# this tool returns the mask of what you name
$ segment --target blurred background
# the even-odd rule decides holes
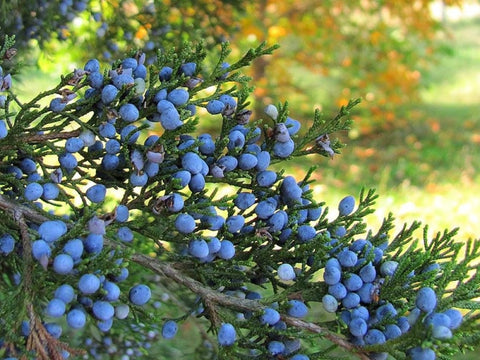
[[[17,34],[17,57],[24,68],[14,76],[14,86],[22,99],[27,99],[55,85],[61,74],[82,66],[88,58],[96,57],[106,64],[133,50],[142,49],[151,63],[155,60],[155,49],[165,49],[187,40],[202,42],[218,55],[221,42],[230,41],[232,52],[227,59],[233,62],[249,49],[264,41],[271,45],[278,43],[281,47],[272,55],[257,59],[247,72],[255,89],[251,99],[257,118],[264,116],[263,110],[267,104],[288,101],[291,117],[301,121],[307,130],[316,108],[331,117],[350,99],[361,98],[362,102],[351,114],[355,122],[350,132],[334,134],[347,144],[341,154],[331,159],[313,156],[286,164],[286,172],[301,177],[310,166],[317,166],[315,191],[319,200],[330,204],[334,216],[337,202],[347,194],[358,195],[362,187],[376,188],[379,195],[375,212],[367,219],[372,227],[378,226],[389,211],[397,217],[398,225],[416,220],[428,223],[432,232],[459,227],[459,240],[478,236],[480,220],[480,60],[480,2],[472,0],[283,0],[222,0],[143,1],[139,0],[73,0],[51,1],[0,0],[0,36]],[[219,131],[217,126],[202,120],[200,131]],[[211,55],[212,67],[216,55]]]

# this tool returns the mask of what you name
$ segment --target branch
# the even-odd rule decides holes
[[[39,223],[49,220],[47,217],[41,214],[34,208],[28,207],[11,200],[0,194],[0,209],[11,212],[14,216],[18,223],[18,216],[22,215],[21,216],[33,221]]]
[[[159,274],[169,278],[182,285],[201,297],[204,301],[244,311],[261,311],[268,307],[257,301],[229,296],[209,288],[203,284],[183,274],[168,263],[163,263],[146,255],[140,254],[133,254],[131,260]],[[285,315],[282,315],[282,320],[289,325],[314,333],[321,334],[333,343],[347,350],[355,353],[361,360],[369,360],[370,358],[358,348],[346,340],[313,323],[307,322],[297,318]]]

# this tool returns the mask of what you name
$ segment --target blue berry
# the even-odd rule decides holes
[[[277,202],[272,198],[267,199],[259,202],[255,208],[255,212],[260,219],[267,219],[274,214],[275,211],[277,206]]]
[[[129,68],[133,70],[138,66],[138,63],[136,59],[134,58],[129,57],[124,59],[123,58],[122,64],[122,68],[125,69],[129,69]]]
[[[198,138],[198,139],[201,143],[199,147],[199,151],[204,155],[212,155],[215,149],[215,143],[212,139],[210,134],[201,134]]]
[[[19,166],[22,171],[27,174],[31,174],[35,172],[37,167],[37,166],[36,162],[29,158],[25,158],[21,161]]]
[[[134,85],[134,78],[127,72],[123,72],[125,73],[119,74],[117,75],[112,78],[112,82],[115,87],[120,90],[125,86],[130,86]]]
[[[113,317],[114,315],[114,308],[109,302],[105,301],[95,301],[92,307],[92,311],[95,317],[101,321],[105,321]]]
[[[349,292],[346,297],[342,299],[342,304],[345,308],[349,309],[352,309],[358,306],[360,302],[360,297],[357,293]]]
[[[234,326],[229,323],[225,323],[223,324],[222,324],[218,332],[217,338],[220,346],[230,346],[234,344],[236,340],[236,332]]]
[[[132,242],[134,238],[134,234],[133,233],[129,227],[123,226],[124,227],[120,227],[117,231],[117,235],[120,240],[126,242]]]
[[[173,73],[173,69],[170,67],[166,66],[162,68],[159,73],[159,79],[162,81],[169,81]]]
[[[444,340],[452,338],[453,335],[451,330],[448,327],[444,326],[433,326],[432,333],[432,335],[434,338]]]
[[[116,209],[115,210],[115,220],[118,222],[125,222],[128,220],[129,216],[129,210],[127,206],[123,205],[118,205]]]
[[[168,102],[169,101],[176,106],[180,106],[186,104],[189,99],[189,92],[182,88],[177,88],[168,93],[167,98]]]
[[[294,177],[292,176],[288,176],[284,178],[280,187],[281,195],[285,203],[288,203],[301,202],[302,190],[298,185]]]
[[[13,251],[15,244],[15,239],[9,234],[3,234],[0,238],[0,253],[6,255],[7,255]]]
[[[360,306],[351,310],[351,318],[361,318],[367,321],[370,319],[370,315],[369,311],[366,307],[362,306]]]
[[[92,59],[88,60],[84,67],[84,70],[88,72],[98,72],[100,69],[100,64],[98,60],[96,59]]]
[[[383,263],[382,264],[380,268],[380,272],[382,276],[387,277],[385,276],[390,276],[390,277],[394,275],[396,270],[398,266],[398,262],[391,260]]]
[[[120,288],[113,282],[109,281],[105,281],[102,286],[103,290],[107,293],[103,296],[106,301],[115,301],[119,299],[120,293]]]
[[[329,285],[333,285],[339,282],[341,278],[341,271],[338,267],[332,266],[326,266],[324,272],[323,276],[325,283]]]
[[[128,316],[129,312],[130,309],[128,305],[124,304],[120,304],[115,307],[115,317],[119,319],[124,319]]]
[[[66,224],[62,221],[58,220],[49,220],[51,221],[46,221],[41,224],[38,229],[38,232],[42,238],[44,240],[49,243],[57,240],[63,235],[67,232],[67,228]]]
[[[285,124],[287,127],[288,131],[290,135],[291,136],[295,135],[299,130],[301,126],[301,123],[298,121],[289,117],[286,118]]]
[[[122,105],[119,110],[119,114],[121,118],[125,121],[130,122],[136,121],[139,117],[139,112],[138,108],[134,105],[130,103],[129,103]]]
[[[230,109],[235,109],[237,105],[237,103],[235,99],[230,95],[226,94],[222,94],[219,98],[218,100],[225,104],[226,107]]]
[[[385,327],[384,333],[387,340],[397,338],[402,335],[402,331],[401,331],[400,327],[394,324],[387,324]]]
[[[34,201],[38,199],[42,196],[43,192],[43,187],[39,183],[33,182],[28,184],[27,185],[24,192],[25,199],[30,201]]]
[[[159,100],[157,104],[157,112],[161,114],[170,110],[176,110],[174,104],[169,101],[165,99],[161,100]]]
[[[382,321],[386,318],[395,318],[397,315],[397,311],[394,306],[390,303],[385,303],[377,308],[375,314],[375,316],[378,321]]]
[[[180,188],[182,188],[186,187],[189,183],[191,179],[191,174],[189,171],[185,170],[181,170],[177,172],[173,175],[173,176],[174,179],[178,179]]]
[[[326,311],[330,313],[334,313],[337,311],[338,307],[338,303],[337,299],[333,296],[329,294],[327,294],[322,297],[322,304],[325,310]]]
[[[229,141],[227,144],[227,149],[232,150],[236,148],[242,148],[245,144],[245,136],[241,131],[237,130],[233,130],[228,134]]]
[[[435,352],[432,349],[419,347],[415,347],[411,349],[408,352],[412,360],[435,360],[436,358]]]
[[[8,134],[8,130],[6,124],[7,123],[3,120],[0,120],[0,139],[4,139]]]
[[[176,334],[178,330],[178,326],[176,322],[173,320],[168,320],[163,324],[161,333],[163,338],[168,339],[172,339]]]
[[[194,239],[189,242],[188,250],[191,255],[198,258],[203,258],[209,255],[209,250],[208,245],[204,239]]]
[[[103,75],[99,72],[91,72],[88,76],[87,78],[90,86],[95,89],[101,89],[103,85],[104,78]]]
[[[184,201],[181,195],[177,193],[173,193],[175,194],[170,195],[168,203],[168,210],[172,212],[178,212],[183,209],[184,205]]]
[[[294,356],[289,359],[291,360],[309,360],[309,357],[307,355],[301,354],[298,354],[294,355]]]
[[[106,170],[113,170],[117,168],[120,163],[120,160],[118,156],[114,154],[105,154],[105,155],[102,160],[102,167]]]
[[[373,345],[382,344],[386,342],[386,340],[385,336],[382,331],[381,331],[377,329],[371,329],[369,330],[368,330],[364,337],[365,343],[368,345]]]
[[[345,249],[341,251],[341,252],[337,254],[337,258],[342,266],[345,267],[351,267],[355,266],[358,260],[358,258],[357,254],[350,250],[346,249]]]
[[[241,230],[245,223],[245,218],[241,215],[235,215],[228,217],[226,220],[226,224],[227,230],[231,233],[235,233]]]
[[[100,288],[100,281],[98,277],[96,275],[92,274],[85,274],[80,277],[78,284],[78,287],[81,292],[86,295],[93,294]]]
[[[356,275],[358,274],[350,273],[343,281],[343,282],[348,291],[356,291],[360,289],[363,285],[363,282],[360,276]]]
[[[107,105],[114,101],[118,94],[118,89],[114,85],[108,84],[102,89],[101,98],[103,103]]]
[[[222,113],[225,108],[225,104],[222,102],[218,100],[211,100],[207,103],[206,108],[206,110],[211,114],[213,115]]]
[[[459,311],[455,309],[448,309],[444,311],[444,314],[448,316],[450,318],[451,322],[449,328],[451,329],[455,329],[459,327],[461,325],[463,317],[460,311]]]
[[[96,184],[87,189],[86,194],[87,198],[91,201],[95,203],[99,203],[103,201],[105,199],[106,193],[106,189],[105,185],[101,184]]]
[[[376,276],[376,268],[370,263],[360,269],[359,274],[363,282],[372,282],[375,280]]]
[[[60,337],[62,333],[62,328],[59,324],[53,323],[48,323],[44,324],[45,328],[49,334],[53,337],[57,339],[60,338]]]
[[[178,231],[182,233],[186,234],[190,233],[194,231],[196,226],[195,221],[195,220],[191,215],[187,214],[179,214],[176,219],[175,222],[175,226]]]
[[[225,260],[228,260],[234,257],[235,253],[235,248],[232,242],[228,240],[223,240],[222,242],[221,240],[221,245],[220,249],[217,254],[219,257]]]
[[[135,187],[143,187],[147,184],[148,180],[148,176],[146,173],[140,172],[133,172],[130,176],[130,184]]]
[[[273,171],[269,170],[266,170],[259,172],[256,177],[256,180],[259,186],[265,187],[269,187],[273,185],[277,179],[277,174]]]
[[[182,167],[186,170],[187,170],[192,174],[196,174],[201,172],[202,170],[202,163],[201,159],[198,154],[192,152],[188,152],[182,156]]]
[[[97,323],[97,327],[98,327],[100,331],[104,332],[108,332],[111,328],[113,324],[113,317],[105,321],[98,321]]]
[[[72,239],[67,242],[64,246],[63,251],[68,254],[73,258],[71,259],[77,260],[81,258],[84,248],[82,240],[78,239]]]
[[[107,154],[116,154],[120,152],[121,146],[120,142],[118,140],[114,139],[110,139],[106,142],[105,147]]]
[[[192,175],[191,179],[189,183],[189,188],[192,192],[193,193],[201,192],[205,187],[206,182],[205,181],[204,175],[200,173],[199,173]]]
[[[256,155],[257,157],[257,163],[255,167],[256,170],[260,172],[267,170],[268,166],[270,165],[271,157],[269,152],[267,151],[261,151]]]
[[[56,273],[64,275],[69,273],[71,272],[73,268],[74,262],[71,256],[67,254],[58,254],[54,259],[53,264],[53,268]]]
[[[272,326],[276,324],[280,319],[280,315],[277,310],[270,308],[266,308],[263,314],[260,318],[260,322],[263,324],[267,324]]]
[[[285,345],[283,342],[277,341],[270,341],[268,345],[268,351],[273,355],[278,355],[282,354],[285,350]]]
[[[85,313],[81,310],[77,309],[73,309],[68,312],[66,319],[67,323],[71,328],[76,329],[82,328],[85,325],[86,321],[86,317]]]
[[[308,309],[304,303],[298,300],[289,300],[288,303],[290,306],[287,311],[288,315],[299,318],[305,317],[308,313]]]
[[[81,138],[77,137],[73,137],[68,139],[67,140],[65,146],[65,150],[68,152],[72,153],[79,152],[85,145],[84,141]]]
[[[55,317],[60,317],[64,315],[66,307],[65,303],[61,300],[57,298],[53,298],[55,299],[50,300],[48,304],[47,303],[46,311],[45,311],[48,316]]]
[[[427,313],[432,311],[436,306],[437,301],[435,292],[432,288],[428,287],[423,287],[418,291],[416,299],[416,306],[422,311]]]
[[[141,64],[140,64],[134,69],[133,74],[133,75],[135,78],[139,78],[146,79],[147,73],[147,68],[145,65]]]
[[[242,210],[244,210],[248,208],[254,204],[256,199],[254,194],[245,192],[239,192],[233,202],[235,206]]]
[[[277,269],[277,273],[280,279],[286,281],[295,279],[296,275],[293,266],[287,263],[285,263],[280,265]]]
[[[295,148],[295,144],[293,140],[289,138],[289,140],[285,142],[281,142],[277,141],[274,143],[273,150],[273,154],[278,157],[282,158],[286,158],[292,154]]]
[[[224,156],[222,156],[217,162],[217,164],[221,167],[223,167],[225,172],[231,171],[235,169],[238,165],[238,161],[235,157],[228,155]]]
[[[78,164],[77,160],[72,154],[67,152],[68,153],[66,153],[59,155],[59,162],[61,166],[68,170],[73,170]]]
[[[186,76],[193,76],[195,73],[197,64],[193,62],[188,62],[183,64],[180,67],[180,72],[184,74]]]
[[[136,305],[142,305],[146,304],[149,300],[151,296],[151,291],[150,289],[147,285],[141,284],[132,287],[129,292],[129,298],[132,303]]]
[[[67,284],[64,284],[60,286],[55,290],[54,297],[61,300],[66,304],[72,302],[75,296],[75,293],[73,287]]]
[[[340,300],[344,298],[347,294],[347,290],[345,286],[342,283],[338,282],[334,284],[329,286],[328,289],[328,293],[335,297],[338,300]]]
[[[122,128],[122,129],[120,133],[122,142],[128,142],[128,144],[133,144],[137,141],[140,134],[137,127],[131,124],[130,124]]]
[[[359,337],[363,336],[367,333],[368,327],[367,323],[364,319],[360,318],[356,317],[358,318],[353,318],[348,325],[350,333],[354,336]]]
[[[302,225],[298,227],[297,232],[297,237],[300,242],[303,243],[311,241],[316,235],[316,231],[315,228],[309,225]]]
[[[45,200],[53,200],[57,198],[59,194],[59,190],[58,186],[54,183],[46,183],[44,184],[43,185],[43,191],[42,198]]]
[[[64,102],[62,98],[55,98],[51,100],[49,108],[50,108],[50,110],[57,113],[62,111],[64,110],[66,106],[66,102]]]
[[[238,161],[238,167],[243,170],[248,170],[252,169],[256,166],[258,161],[256,156],[252,154],[246,153],[244,153],[239,156]]]
[[[355,198],[352,196],[348,196],[344,198],[339,202],[338,208],[340,216],[346,216],[350,214],[353,210],[355,206]]]

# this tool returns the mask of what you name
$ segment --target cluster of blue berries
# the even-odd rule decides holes
[[[105,359],[105,355],[110,359],[129,360],[137,358],[141,358],[145,356],[145,351],[149,351],[159,338],[159,330],[154,326],[146,330],[144,324],[141,323],[137,324],[130,324],[126,327],[122,328],[123,334],[113,334],[105,336],[98,340],[95,338],[89,337],[84,340],[84,345],[89,354],[84,355],[82,359]],[[135,336],[128,336],[133,333]]]
[[[463,319],[460,311],[453,308],[440,313],[434,312],[437,302],[434,290],[429,287],[424,287],[419,290],[415,302],[416,306],[407,313],[403,308],[402,314],[392,302],[383,300],[381,296],[382,287],[385,281],[395,276],[399,263],[393,260],[385,260],[384,254],[387,250],[388,242],[375,247],[370,241],[363,239],[358,239],[352,242],[349,246],[339,245],[341,238],[347,234],[346,229],[342,226],[336,229],[329,244],[333,248],[329,252],[334,256],[325,263],[323,279],[328,288],[327,292],[322,299],[323,308],[330,313],[339,313],[341,321],[347,326],[349,335],[352,343],[362,347],[367,346],[380,345],[397,338],[410,331],[420,317],[426,328],[430,330],[433,338],[446,340],[452,337],[452,330],[458,327]],[[413,360],[435,359],[435,352],[431,349],[424,349],[417,347],[410,351]],[[349,196],[343,199],[339,204],[339,215],[349,215],[354,209],[354,198]],[[388,353],[374,353],[375,359],[387,359]],[[433,357],[422,358],[424,352],[431,353]]]
[[[56,33],[58,38],[62,40],[66,38],[69,31],[68,24],[80,13],[86,10],[88,6],[88,0],[62,0],[57,2],[53,2],[42,0],[37,1],[19,1],[11,10],[10,15],[4,19],[5,23],[4,33],[11,34],[16,34],[16,44],[20,47],[26,47],[34,40],[41,42],[50,39],[52,33]]]

